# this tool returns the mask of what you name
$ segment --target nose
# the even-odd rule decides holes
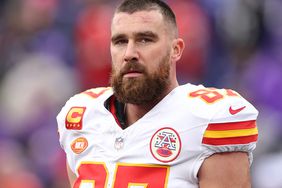
[[[136,46],[133,41],[129,41],[126,48],[124,55],[124,61],[129,62],[133,60],[138,60],[139,57],[138,52]]]

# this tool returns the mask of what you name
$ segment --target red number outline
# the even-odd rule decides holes
[[[188,97],[197,98],[199,98],[205,102],[209,104],[211,104],[223,99],[223,98],[227,96],[232,97],[236,97],[240,96],[238,93],[230,89],[224,89],[222,90],[214,88],[203,88],[194,91],[190,93],[189,93]]]
[[[128,187],[136,185],[147,187],[162,188],[166,188],[167,186],[168,178],[170,170],[170,166],[158,165],[141,164],[123,163],[117,163],[115,168],[112,185],[113,188],[121,188]],[[89,162],[83,161],[79,166],[77,171],[79,175],[77,179],[74,184],[74,188],[80,188],[83,183],[92,183],[94,188],[106,188],[108,184],[109,173],[106,164],[103,162]]]

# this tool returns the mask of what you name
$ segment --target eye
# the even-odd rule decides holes
[[[140,43],[147,43],[152,42],[152,39],[148,38],[141,38],[140,41]]]
[[[128,40],[124,39],[119,39],[117,40],[116,40],[112,43],[115,45],[121,45],[129,43],[128,42]]]

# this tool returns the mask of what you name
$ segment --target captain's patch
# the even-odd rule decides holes
[[[84,113],[86,109],[86,107],[72,107],[69,111],[66,116],[65,123],[65,125],[66,129],[77,130],[81,130],[82,128],[82,122]]]
[[[160,161],[165,163],[170,162],[176,159],[178,156],[180,152],[181,148],[181,142],[180,138],[178,134],[174,129],[167,127],[160,129],[152,136],[150,143],[150,151],[154,158]]]

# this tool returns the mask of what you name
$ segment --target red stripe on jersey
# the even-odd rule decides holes
[[[206,130],[220,131],[221,130],[231,130],[248,129],[255,128],[256,126],[256,120],[251,120],[249,121],[240,122],[224,123],[215,123],[209,124]]]
[[[244,144],[248,144],[252,142],[256,142],[258,138],[258,136],[257,134],[255,135],[240,137],[223,138],[208,138],[204,137],[202,141],[203,144],[212,145],[229,145]]]

